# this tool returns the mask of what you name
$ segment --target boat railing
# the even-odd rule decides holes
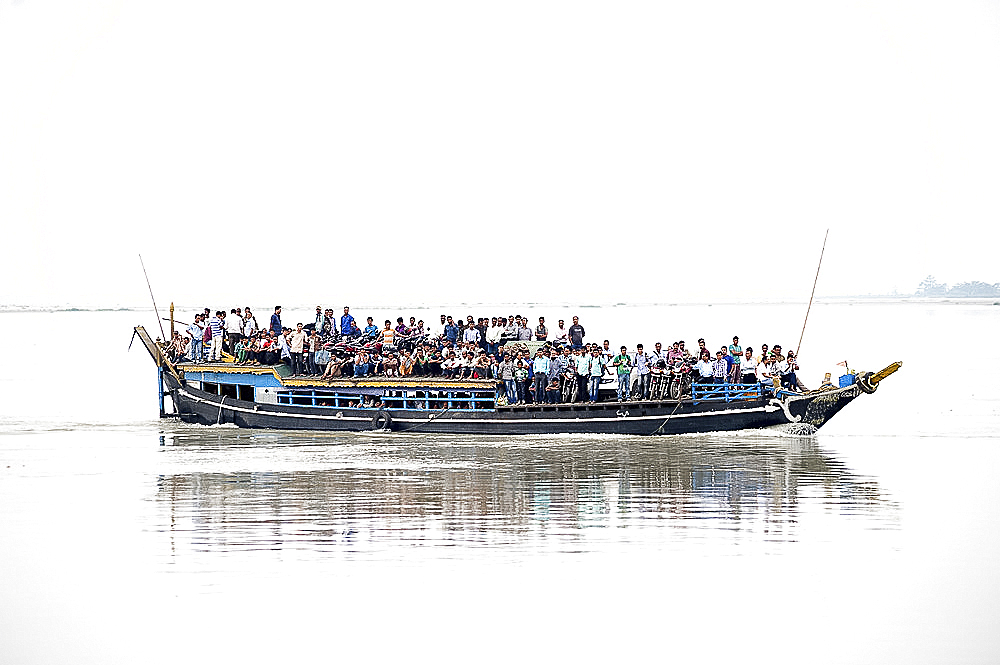
[[[380,401],[383,407],[393,410],[431,411],[443,409],[493,411],[496,405],[496,394],[492,391],[458,390],[452,391],[396,391],[390,390],[381,395],[368,394],[364,395],[343,393],[334,391],[310,389],[298,389],[277,394],[277,404],[303,406],[337,408],[379,408],[376,400]]]
[[[696,384],[692,384],[692,399],[695,403],[702,402],[727,402],[763,399],[767,395],[765,386],[759,383],[751,384],[734,384],[730,383],[714,384]]]

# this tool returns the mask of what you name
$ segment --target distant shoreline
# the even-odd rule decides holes
[[[652,307],[718,306],[755,305],[806,305],[808,300],[758,300],[748,299],[739,301],[698,301],[615,303],[591,304],[585,305],[555,302],[487,303],[472,303],[422,304],[416,307],[412,304],[384,304],[352,303],[351,308],[365,310],[463,308],[468,307],[502,309],[511,308],[565,307],[583,309]],[[858,295],[852,296],[826,296],[815,300],[814,305],[835,304],[960,304],[1000,306],[1000,297],[963,297],[945,296],[933,297],[910,295]],[[48,305],[0,305],[0,313],[133,312],[147,312],[153,309],[147,304],[122,306]],[[175,305],[175,313],[201,310],[203,306]],[[316,303],[285,306],[287,310],[313,309]],[[169,316],[169,309],[161,309],[161,315]]]

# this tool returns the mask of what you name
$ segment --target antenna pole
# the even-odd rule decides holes
[[[161,340],[162,338],[166,344],[172,341],[166,338],[162,323],[158,311],[151,287],[141,254],[139,254],[140,261],[150,294],[154,309],[159,325],[161,332]]]
[[[820,256],[809,302],[799,342],[796,349],[796,358],[801,356],[802,341],[804,337],[804,334],[815,292],[826,244],[829,232],[828,228],[825,234]]]

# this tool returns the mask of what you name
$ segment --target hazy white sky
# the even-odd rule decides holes
[[[830,230],[819,294],[911,292],[928,272],[944,282],[1000,280],[997,260],[1000,166],[1000,6],[996,0],[973,2],[520,2],[196,2],[0,0],[0,215],[5,243],[0,304],[144,304],[148,297],[137,255],[142,254],[160,301],[232,303],[255,302],[615,302],[808,296],[825,228]]]

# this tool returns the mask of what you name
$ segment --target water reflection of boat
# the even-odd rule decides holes
[[[894,506],[874,480],[857,475],[838,460],[823,452],[812,438],[763,437],[761,442],[692,436],[653,443],[638,438],[573,442],[536,440],[517,447],[416,436],[405,446],[393,447],[394,437],[374,438],[370,446],[323,462],[324,449],[342,451],[342,446],[320,446],[324,439],[289,435],[279,444],[259,439],[271,461],[276,454],[299,470],[293,461],[307,455],[318,468],[283,472],[181,473],[160,478],[158,498],[171,506],[172,518],[226,547],[329,543],[351,533],[392,540],[477,540],[496,544],[544,523],[574,531],[590,527],[650,525],[649,518],[673,520],[676,526],[695,525],[698,520],[715,520],[709,528],[739,529],[762,525],[773,532],[791,533],[809,504],[822,504],[824,512],[840,511],[882,522],[895,520]],[[173,446],[202,447],[206,440],[200,433],[174,434]],[[218,451],[239,437],[238,430],[219,432]],[[242,434],[241,445],[257,447]]]
[[[863,372],[848,386],[798,394],[757,384],[707,386],[679,399],[622,402],[606,401],[557,404],[503,405],[501,383],[494,380],[390,377],[320,380],[314,377],[289,377],[286,366],[242,366],[229,363],[173,364],[141,326],[134,330],[155,361],[160,375],[160,416],[173,415],[187,422],[202,424],[232,424],[248,428],[335,431],[391,430],[446,433],[519,435],[556,433],[579,434],[589,433],[647,435],[731,431],[794,424],[806,434],[816,430],[861,394],[874,392],[881,381],[900,367],[898,362],[877,373]],[[166,408],[167,398],[172,405],[172,414]]]

